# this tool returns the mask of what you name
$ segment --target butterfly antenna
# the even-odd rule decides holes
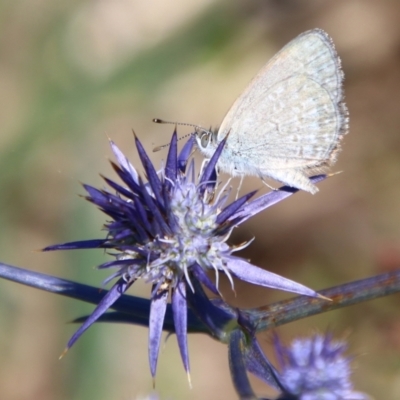
[[[166,121],[158,118],[154,118],[152,121],[155,123],[162,124],[169,124],[178,125],[187,126],[191,126],[195,128],[202,128],[199,126],[194,124],[178,122]]]
[[[196,129],[201,129],[203,130],[204,128],[194,124],[177,122],[167,121],[157,118],[154,118],[152,121],[155,123],[162,124],[172,124],[176,126],[178,125],[185,126],[190,126],[195,128]],[[157,152],[164,148],[169,147],[170,143],[153,148],[153,152]],[[183,136],[178,139],[179,140],[183,139],[192,135],[192,133],[190,133]]]

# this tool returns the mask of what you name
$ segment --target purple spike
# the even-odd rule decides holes
[[[188,159],[190,156],[195,142],[195,138],[194,135],[191,135],[188,141],[187,141],[179,154],[178,159],[178,166],[179,170],[183,173],[185,172]]]
[[[236,213],[229,217],[229,221],[239,218],[240,222],[241,223],[247,220],[256,214],[296,193],[299,189],[294,188],[286,186],[283,186],[277,190],[271,191],[264,195],[259,197],[253,201],[246,204],[240,209]],[[317,183],[327,178],[327,175],[319,175],[309,178],[313,183]]]
[[[155,200],[150,195],[145,188],[142,192],[143,196],[144,199],[146,204],[149,209],[150,214],[154,217],[152,222],[155,227],[156,232],[161,235],[168,234],[172,233],[170,228],[167,224],[157,205]]]
[[[191,308],[194,312],[197,318],[212,332],[214,336],[223,340],[222,338],[226,337],[226,326],[236,320],[236,311],[227,305],[227,309],[220,306],[216,306],[207,296],[198,280],[194,276],[191,280],[194,291],[190,290],[187,291],[187,300]]]
[[[217,217],[216,222],[219,225],[223,223],[229,218],[241,207],[252,197],[254,196],[257,191],[258,190],[255,190],[243,196],[232,203],[225,208],[223,210]]]
[[[224,148],[227,138],[226,136],[219,144],[216,150],[204,169],[199,183],[202,184],[207,183],[211,181],[213,177],[213,174],[215,174],[215,169],[220,155]]]
[[[164,290],[154,295],[151,301],[149,321],[149,340],[148,347],[150,368],[152,376],[155,377],[156,371],[162,331],[165,314],[167,306],[168,290]]]
[[[231,332],[228,345],[229,364],[232,380],[240,399],[257,399],[251,387],[251,385],[246,372],[245,358],[246,346],[247,341],[244,332],[237,328]]]
[[[155,237],[157,232],[156,231],[148,219],[148,216],[144,207],[141,201],[138,197],[134,197],[134,202],[135,208],[137,212],[138,222],[154,237]]]
[[[69,341],[67,345],[67,349],[71,348],[76,341],[103,313],[107,311],[118,298],[132,285],[134,281],[128,282],[121,278],[106,294],[99,303],[95,309],[85,322],[81,326],[73,335]]]
[[[237,257],[231,257],[227,259],[227,269],[235,276],[244,281],[266,287],[292,292],[298,294],[314,297],[321,297],[315,291],[301,284],[255,266]]]
[[[101,176],[110,187],[111,187],[119,193],[129,199],[134,199],[132,198],[136,197],[133,192],[125,188],[113,181],[101,175]]]
[[[97,265],[97,269],[102,269],[111,268],[116,266],[125,265],[125,266],[130,265],[138,264],[143,263],[143,260],[141,259],[121,259],[119,260],[118,259],[114,260],[108,261],[98,266]]]
[[[131,175],[132,179],[136,182],[138,182],[138,175],[135,169],[124,154],[121,152],[114,142],[110,140],[110,145],[115,156],[118,162],[121,166],[124,169]]]
[[[170,182],[168,182],[168,179],[174,182],[176,181],[177,175],[177,134],[176,129],[175,129],[170,142],[168,155],[165,167],[165,177],[167,178],[166,183],[170,184]]]
[[[111,161],[111,165],[113,169],[124,183],[135,193],[140,193],[141,189],[138,183],[133,179],[131,175],[124,170],[118,165]]]
[[[134,232],[130,229],[122,229],[124,230],[120,230],[117,232],[113,232],[113,239],[119,242],[123,242],[126,239],[134,239],[135,233],[137,232]]]
[[[134,210],[130,209],[126,211],[126,214],[129,220],[128,224],[128,229],[132,234],[135,233],[138,238],[138,242],[141,243],[145,242],[150,239],[148,232],[146,229],[146,225],[142,226],[140,218],[139,213],[136,209]],[[112,230],[111,223],[108,227],[110,231]],[[126,222],[123,224],[126,225]]]
[[[108,205],[109,199],[108,195],[107,195],[102,191],[91,186],[86,184],[83,184],[84,189],[87,191],[90,197],[86,198],[95,204],[101,207],[104,207]]]
[[[251,340],[250,346],[247,348],[246,357],[246,368],[249,372],[253,374],[273,388],[282,390],[283,388],[278,378],[279,374],[278,372],[265,355],[260,346],[255,336]]]
[[[127,251],[131,251],[135,252],[144,257],[147,257],[148,255],[148,251],[141,247],[136,245],[132,245],[118,245],[118,250],[123,252]]]
[[[92,240],[86,240],[70,242],[54,245],[48,246],[41,250],[43,251],[64,250],[84,249],[105,248],[111,248],[115,246],[110,245],[106,245],[107,241],[107,239],[94,239]]]
[[[138,138],[135,135],[135,141],[138,153],[147,176],[150,185],[152,189],[154,195],[158,203],[162,206],[164,206],[164,200],[161,195],[162,189],[162,184],[152,163]]]
[[[214,187],[218,177],[217,170],[217,168],[215,168],[211,171],[211,175],[209,179],[209,182],[212,182],[212,185],[210,186]],[[207,186],[208,187],[210,187],[209,183]]]
[[[204,270],[199,264],[196,263],[191,266],[191,269],[193,274],[199,281],[202,284],[209,290],[214,294],[217,296],[221,296],[218,290],[214,284]]]
[[[110,208],[116,210],[121,214],[124,214],[126,209],[127,210],[131,209],[131,203],[117,195],[103,191],[103,192],[106,196],[107,200],[107,202],[104,207],[105,209]],[[121,207],[125,209],[123,210],[119,210]]]
[[[186,289],[186,284],[184,280],[180,280],[176,287],[173,289],[171,303],[172,303],[172,307],[174,323],[175,328],[179,347],[183,364],[186,372],[189,374],[190,370],[187,337],[187,316]]]

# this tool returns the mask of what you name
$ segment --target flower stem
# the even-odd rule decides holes
[[[247,310],[250,318],[257,320],[257,332],[266,330],[304,318],[314,315],[371,300],[400,292],[400,270],[397,270],[361,280],[355,281],[319,291],[323,296],[328,297],[331,301],[303,296],[298,296],[294,298],[278,302],[255,309]]]

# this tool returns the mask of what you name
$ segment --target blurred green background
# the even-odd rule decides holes
[[[398,268],[400,259],[400,2],[369,0],[201,0],[194,2],[178,0],[9,1],[0,1],[0,254],[3,262],[98,286],[107,275],[93,269],[108,257],[100,251],[41,253],[35,250],[59,242],[102,237],[103,215],[77,195],[83,193],[80,181],[103,187],[99,173],[114,177],[107,158],[111,158],[107,137],[112,138],[136,165],[132,127],[150,152],[153,146],[168,142],[173,127],[152,124],[153,117],[217,127],[231,104],[254,75],[275,52],[301,32],[320,26],[332,36],[344,64],[346,101],[351,115],[350,131],[334,171],[345,171],[320,184],[319,194],[300,193],[234,231],[233,244],[256,237],[255,242],[242,254],[255,264],[318,289]],[[60,362],[58,356],[76,327],[65,322],[91,311],[94,307],[5,281],[0,281],[0,400],[137,399],[151,392],[152,387],[147,358],[147,330],[136,326],[98,324],[90,329]],[[356,387],[377,399],[394,400],[400,399],[400,342],[399,295],[293,323],[277,330],[287,342],[295,335],[331,329],[340,337],[348,337],[354,357],[354,380]],[[200,334],[189,339],[193,388],[189,390],[174,336],[168,339],[161,352],[156,387],[162,399],[236,399],[229,375],[226,347]],[[234,305],[253,307],[280,299],[287,295],[237,282],[235,296],[223,281],[225,296]],[[243,190],[264,189],[259,180],[247,178]],[[252,377],[257,392],[264,396],[273,395],[270,389]],[[136,283],[131,293],[148,297],[149,287]],[[270,334],[263,334],[259,339],[270,355]],[[160,165],[167,152],[152,154],[155,164]]]

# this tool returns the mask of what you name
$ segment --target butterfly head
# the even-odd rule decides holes
[[[205,156],[210,158],[215,151],[215,150],[218,145],[217,135],[217,131],[214,131],[210,129],[208,130],[204,128],[200,127],[196,127],[194,134],[197,144],[200,150]]]

